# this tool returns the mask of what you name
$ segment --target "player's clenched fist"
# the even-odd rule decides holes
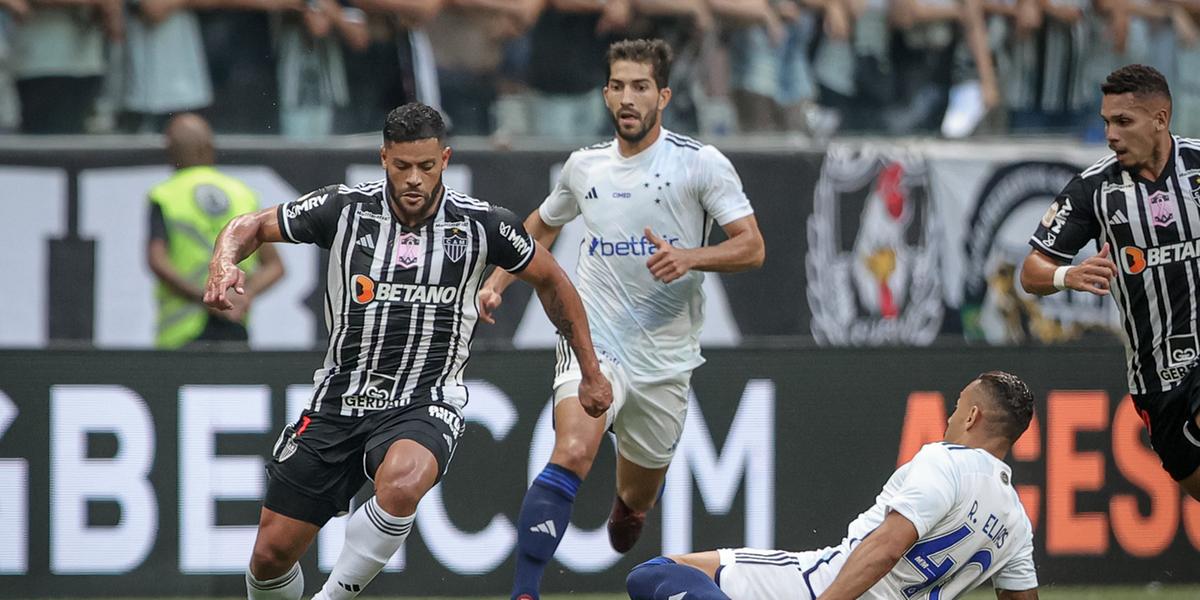
[[[203,301],[205,305],[218,310],[230,310],[236,306],[227,296],[228,289],[233,288],[237,294],[245,294],[245,283],[246,275],[240,268],[230,263],[214,263],[210,267],[209,277],[206,283]]]
[[[602,375],[583,375],[579,385],[579,400],[586,413],[593,418],[601,417],[611,405],[613,400],[611,386],[608,380]]]
[[[480,290],[478,297],[479,317],[485,322],[491,324],[495,324],[494,313],[498,308],[502,302],[502,296],[492,289],[485,287]]]
[[[656,251],[647,261],[646,265],[654,278],[665,283],[669,283],[685,275],[692,267],[687,250],[676,248],[654,233],[650,228],[645,227],[644,232],[645,238],[656,246]]]

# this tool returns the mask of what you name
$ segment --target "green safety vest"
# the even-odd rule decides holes
[[[197,287],[203,288],[208,274],[208,269],[217,236],[229,221],[239,215],[256,211],[258,206],[256,194],[242,182],[219,172],[211,166],[196,166],[178,170],[171,178],[153,188],[148,197],[161,208],[166,227],[168,255],[171,263],[178,273]],[[205,307],[176,295],[160,282],[156,290],[158,313],[156,346],[165,349],[178,348],[194,340],[203,331],[209,315]],[[249,273],[257,263],[257,257],[253,254],[239,265]]]

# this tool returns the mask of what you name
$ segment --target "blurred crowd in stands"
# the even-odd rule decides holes
[[[441,107],[455,135],[489,135],[500,141],[516,136],[596,137],[609,125],[599,90],[604,82],[604,51],[611,40],[629,37],[661,37],[676,51],[668,127],[708,137],[743,133],[790,132],[822,139],[837,132],[963,136],[975,133],[1059,133],[1100,139],[1099,84],[1110,70],[1125,63],[1151,64],[1169,77],[1175,101],[1173,130],[1185,135],[1200,135],[1200,0],[0,0],[0,133],[158,133],[172,113],[197,110],[221,133],[274,134],[303,138],[379,130],[387,109],[414,99]]]

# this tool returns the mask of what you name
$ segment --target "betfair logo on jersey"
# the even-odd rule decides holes
[[[328,198],[328,193],[317,195],[311,195],[307,197],[296,200],[286,209],[286,215],[290,220],[302,213],[314,209],[323,205]]]
[[[355,275],[353,279],[354,285],[354,300],[357,304],[364,305],[374,301],[383,302],[401,302],[411,304],[451,304],[457,300],[458,291],[457,287],[447,286],[378,282],[365,275]]]
[[[639,257],[653,255],[657,250],[656,245],[644,236],[637,238],[631,235],[628,240],[623,240],[614,242],[600,238],[592,238],[588,251],[589,255],[606,257],[613,256],[634,256]],[[676,246],[680,238],[666,234],[663,239],[672,246]]]
[[[1200,240],[1191,240],[1168,245],[1144,249],[1133,246],[1126,246],[1121,249],[1121,261],[1123,270],[1129,275],[1137,275],[1141,273],[1147,268],[1157,267],[1196,259],[1200,254]]]
[[[522,236],[520,232],[506,223],[501,222],[499,225],[499,231],[509,242],[517,252],[523,255],[527,254],[530,250],[530,244],[528,240]]]

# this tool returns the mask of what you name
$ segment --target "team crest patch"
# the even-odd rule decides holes
[[[465,255],[468,245],[468,238],[466,232],[460,228],[456,226],[446,228],[444,232],[443,243],[443,248],[446,256],[453,262],[460,262]]]
[[[394,264],[403,269],[408,269],[414,267],[417,263],[421,255],[421,238],[416,234],[405,232],[398,237],[396,244],[396,250]]]
[[[1174,204],[1169,194],[1164,191],[1157,191],[1149,195],[1148,201],[1153,222],[1156,227],[1166,227],[1175,223],[1176,218]]]

